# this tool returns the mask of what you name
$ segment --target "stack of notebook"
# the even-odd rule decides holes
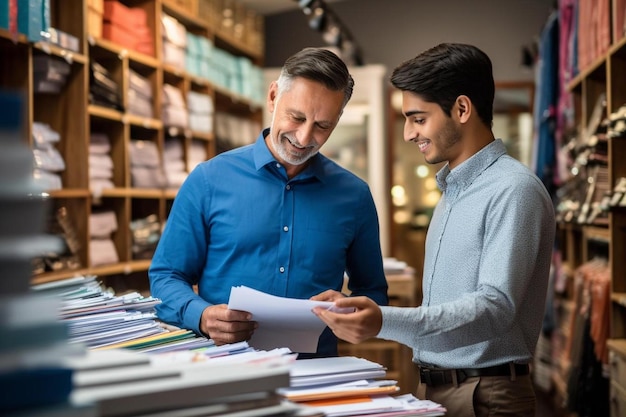
[[[386,370],[382,365],[362,358],[348,356],[299,360],[291,365],[289,388],[282,388],[277,391],[287,399],[306,407],[310,414],[320,413],[327,417],[358,416],[362,415],[375,416],[440,416],[445,414],[445,408],[435,402],[419,400],[412,395],[393,396],[399,389],[395,380],[385,380]]]

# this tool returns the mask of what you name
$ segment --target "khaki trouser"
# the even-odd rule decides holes
[[[496,417],[500,416],[535,417],[536,399],[531,377],[527,375],[521,376],[517,375],[514,380],[509,376],[483,377],[476,377],[470,378],[458,385],[452,384],[430,387],[418,381],[417,394],[418,399],[427,399],[443,405],[447,410],[446,416],[455,417]]]

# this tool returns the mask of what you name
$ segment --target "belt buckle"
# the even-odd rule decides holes
[[[466,373],[463,369],[457,369],[452,371],[455,372],[457,377],[457,384],[460,384],[464,382],[468,377]]]
[[[432,386],[432,382],[430,370],[431,369],[420,367],[420,374],[421,382],[425,383],[428,386]]]

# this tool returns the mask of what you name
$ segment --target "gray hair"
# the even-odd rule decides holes
[[[323,48],[318,48],[308,47],[293,55],[286,60],[283,66],[279,77],[277,81],[279,97],[285,91],[289,90],[294,79],[300,77],[321,83],[330,90],[337,91],[343,91],[344,95],[343,108],[347,104],[352,95],[354,85],[354,81],[348,70],[346,64],[333,52]]]

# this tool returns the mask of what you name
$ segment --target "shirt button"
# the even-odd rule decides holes
[[[286,189],[289,190],[291,189],[291,187],[288,183],[288,185],[286,185]]]
[[[279,168],[282,166],[278,163],[276,163],[276,167]]]
[[[284,226],[283,229],[286,233],[287,232],[289,231],[289,227],[288,226]]]
[[[281,273],[284,273],[285,269],[284,267],[280,267],[279,270]]]

